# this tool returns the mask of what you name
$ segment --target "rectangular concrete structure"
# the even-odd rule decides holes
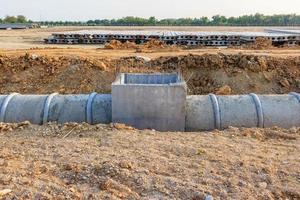
[[[112,85],[112,121],[115,123],[123,123],[139,129],[154,129],[160,131],[185,131],[185,114],[186,92],[186,83],[180,75],[174,74],[128,74],[119,74],[116,80]]]

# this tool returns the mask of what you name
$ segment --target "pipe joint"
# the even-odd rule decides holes
[[[257,95],[253,93],[252,93],[250,94],[249,94],[252,98],[256,108],[256,112],[258,121],[257,123],[257,127],[263,128],[264,126],[264,121],[263,108],[260,100],[258,96],[259,95]]]

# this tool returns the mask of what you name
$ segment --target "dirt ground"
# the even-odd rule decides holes
[[[215,199],[288,199],[293,200],[300,199],[300,128],[295,127],[288,130],[275,127],[266,129],[231,128],[221,131],[187,133],[177,132],[159,132],[152,130],[138,130],[121,125],[101,125],[73,124],[36,126],[26,122],[17,124],[0,124],[0,199],[181,199],[202,200],[211,196]],[[300,48],[267,48],[263,49],[239,48],[201,48],[193,49],[167,48],[139,50],[135,49],[108,49],[95,45],[78,45],[74,46],[46,45],[40,42],[54,32],[88,29],[103,29],[103,27],[60,27],[44,29],[0,31],[0,94],[7,94],[13,92],[37,94],[45,94],[56,92],[63,94],[91,93],[95,91],[99,93],[110,93],[111,84],[118,72],[181,72],[188,84],[188,94],[244,94],[252,92],[260,94],[288,93],[292,91],[300,92]],[[263,31],[264,27],[171,27],[173,30],[206,31]],[[134,30],[155,30],[153,27],[139,27]],[[108,27],[114,30],[130,30],[125,27]],[[157,29],[165,30],[171,28],[155,27]]]
[[[219,131],[195,133],[163,133],[150,130],[137,130],[126,127],[103,125],[92,126],[84,124],[69,124],[62,126],[52,124],[45,126],[36,126],[24,124],[1,124],[2,130],[0,134],[0,191],[6,189],[5,199],[152,199],[189,199],[200,200],[210,195],[217,199],[300,199],[300,170],[299,166],[300,136],[300,128],[293,128],[288,130],[276,128],[266,129],[244,129],[230,128],[224,131]]]

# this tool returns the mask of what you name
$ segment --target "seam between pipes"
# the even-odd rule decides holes
[[[9,103],[14,96],[19,95],[19,93],[13,93],[7,96],[2,104],[1,108],[0,109],[0,122],[4,122],[5,118],[6,110]]]
[[[212,103],[214,114],[214,123],[215,129],[221,129],[221,122],[220,109],[218,100],[216,96],[217,95],[211,94],[209,94],[210,99]]]
[[[263,110],[261,102],[258,96],[259,95],[254,94],[256,93],[251,93],[250,96],[251,96],[253,101],[255,105],[257,117],[258,122],[257,123],[257,127],[264,128],[264,121]]]
[[[43,119],[42,124],[46,124],[48,121],[49,110],[52,99],[57,95],[59,94],[57,93],[53,93],[51,94],[47,97],[44,105],[43,114]]]
[[[90,124],[94,123],[93,122],[93,116],[92,109],[92,105],[97,94],[98,93],[93,92],[95,93],[91,93],[88,98],[88,100],[86,106],[86,122]]]
[[[299,102],[300,104],[300,94],[299,94],[295,92],[291,92],[290,95],[294,96]]]

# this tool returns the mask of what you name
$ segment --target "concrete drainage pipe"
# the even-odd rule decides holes
[[[198,131],[218,129],[224,129],[230,126],[239,127],[262,127],[260,128],[277,126],[285,128],[298,127],[300,126],[300,95],[296,93],[292,93],[288,95],[259,95],[253,94],[247,95],[225,96],[216,96],[212,94],[207,96],[188,96],[186,106],[186,131]]]
[[[296,93],[292,93],[288,95],[258,95],[254,94],[246,95],[224,96],[216,96],[212,94],[204,96],[187,96],[186,103],[186,114],[185,129],[188,131],[203,131],[217,129],[223,129],[230,126],[241,127],[268,127],[277,126],[285,128],[300,127],[300,95]],[[93,93],[89,95],[59,95],[55,93],[50,95],[22,95],[14,93],[9,95],[0,95],[0,122],[16,122],[29,121],[34,124],[44,124],[48,122],[56,122],[60,123],[73,122],[86,122],[90,124],[104,123],[105,124],[111,123],[112,119],[112,99],[111,95]]]
[[[93,93],[89,95],[59,95],[56,93],[49,95],[22,95],[15,93],[8,95],[0,95],[0,122],[8,122],[12,123],[25,121],[29,121],[34,124],[44,124],[48,122],[56,122],[60,123],[73,122],[86,122],[91,124],[104,123],[111,123],[111,95]]]

